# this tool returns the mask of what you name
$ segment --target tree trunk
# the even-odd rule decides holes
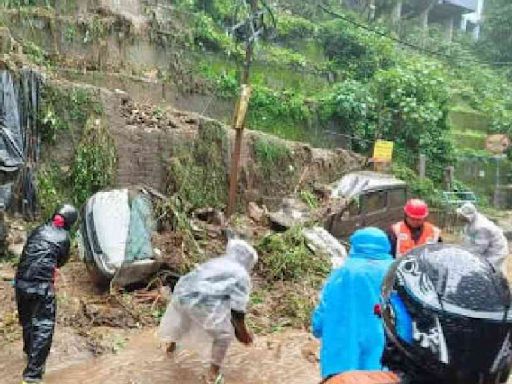
[[[402,11],[402,7],[403,3],[402,0],[397,0],[393,7],[391,18],[392,25],[395,27],[398,27],[400,23],[401,19]]]

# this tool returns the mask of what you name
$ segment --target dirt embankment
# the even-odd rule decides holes
[[[127,94],[102,90],[101,97],[110,129],[116,143],[118,158],[117,185],[146,184],[163,192],[181,192],[194,203],[220,207],[226,204],[227,186],[231,154],[234,143],[234,131],[217,121],[209,119],[194,113],[136,103]],[[241,203],[245,204],[251,201],[272,206],[279,202],[282,198],[314,183],[327,183],[339,179],[343,174],[363,168],[366,158],[349,151],[341,150],[333,151],[313,148],[306,144],[286,141],[262,133],[246,130],[242,152],[239,189]],[[199,197],[196,189],[203,194]]]

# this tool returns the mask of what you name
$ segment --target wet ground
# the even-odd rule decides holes
[[[58,302],[58,321],[51,353],[47,364],[46,384],[95,384],[100,383],[125,384],[166,383],[200,384],[206,369],[200,358],[186,351],[181,351],[173,358],[169,358],[164,352],[157,338],[155,325],[140,324],[112,303],[99,300],[103,296],[94,290],[82,265],[78,263],[71,263],[63,269],[65,280],[61,283]],[[318,343],[306,331],[288,330],[265,336],[256,336],[254,346],[247,347],[235,342],[230,349],[225,362],[225,382],[235,384],[259,384],[282,383],[311,384],[319,382],[318,353]],[[17,323],[13,291],[10,281],[14,272],[11,265],[0,265],[0,384],[20,384],[21,373],[25,365],[21,342],[21,331]],[[84,315],[83,302],[90,302]],[[137,307],[127,307],[129,313]]]
[[[107,383],[118,384],[165,384],[171,383],[194,384],[201,383],[206,368],[197,357],[185,351],[181,351],[173,358],[168,357],[160,347],[153,330],[145,330],[130,337],[130,341],[115,354],[111,354],[96,358],[84,352],[79,339],[68,339],[70,335],[61,333],[49,359],[45,384],[74,384],[79,383],[88,384]],[[250,347],[234,344],[229,353],[224,370],[226,383],[239,384],[260,384],[283,383],[310,384],[319,383],[318,368],[315,357],[317,346],[306,333],[293,331],[264,337],[257,338],[254,345]],[[0,370],[3,374],[1,382],[5,384],[19,384],[24,362],[19,342],[0,352]],[[62,342],[65,337],[68,342]]]
[[[73,263],[64,270],[68,280],[60,292],[60,312],[66,312],[60,318],[47,368],[45,384],[98,384],[166,384],[171,383],[202,384],[206,367],[197,356],[182,350],[173,359],[166,355],[155,334],[155,325],[134,327],[124,320],[119,322],[120,326],[92,326],[93,335],[83,331],[83,318],[74,316],[72,308],[77,308],[73,303],[77,297],[95,297],[99,294],[94,289],[79,263]],[[302,384],[316,384],[320,382],[318,362],[318,344],[306,331],[288,330],[265,336],[257,336],[253,346],[246,347],[238,343],[233,344],[226,359],[224,370],[226,384],[269,384],[279,383]],[[25,363],[20,340],[20,331],[16,324],[14,300],[9,280],[13,270],[8,265],[0,266],[0,343],[0,384],[19,384]],[[506,266],[508,277],[512,281],[512,263],[509,258]],[[98,345],[102,345],[101,356],[96,356]],[[80,320],[80,323],[73,323],[74,319]]]

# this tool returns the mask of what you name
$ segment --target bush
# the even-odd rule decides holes
[[[292,15],[284,14],[279,14],[277,17],[277,35],[278,39],[282,40],[293,39],[303,39],[309,37],[313,37],[315,34],[317,29],[314,23],[304,18]]]
[[[84,131],[75,155],[71,170],[71,181],[73,188],[73,194],[76,206],[81,206],[90,196],[96,192],[109,186],[113,181],[116,168],[116,154],[114,141],[100,120],[93,118],[89,118]]]
[[[405,60],[401,66],[379,71],[371,85],[376,98],[376,111],[379,128],[377,132],[379,136],[394,140],[400,156],[399,160],[411,167],[415,166],[420,152],[424,153],[427,157],[435,162],[435,166],[430,168],[429,175],[437,182],[442,181],[442,169],[453,162],[453,146],[449,136],[449,128],[447,124],[448,104],[449,96],[446,78],[441,66],[433,62],[414,57],[409,60]]]
[[[321,28],[320,37],[327,58],[335,62],[339,67],[348,68],[348,71],[353,74],[356,79],[371,79],[377,70],[389,68],[393,63],[392,58],[396,56],[395,48],[390,40],[377,35],[374,33],[356,28],[344,21],[340,20],[335,20],[323,24]]]
[[[407,182],[410,195],[415,198],[420,198],[424,200],[432,207],[440,207],[442,203],[441,191],[437,189],[432,180],[427,178],[421,180],[413,170],[402,164],[394,163],[392,169],[394,176]]]
[[[319,256],[312,253],[307,246],[305,237],[303,236],[301,227],[295,227],[283,233],[279,233],[267,236],[257,245],[257,249],[260,256],[260,272],[267,280],[280,280],[299,281],[309,279],[315,280],[322,279],[327,275],[330,269],[330,264],[327,257]]]
[[[363,140],[355,141],[352,149],[364,153],[370,150],[375,136],[376,123],[375,108],[375,100],[370,91],[367,85],[355,80],[347,80],[336,85],[334,89],[320,100],[320,114],[323,121],[336,121],[345,134],[361,138]]]
[[[227,185],[226,162],[229,145],[227,132],[223,126],[215,122],[208,122],[201,125],[199,129],[199,135],[195,142],[176,149],[169,170],[169,194],[176,193],[194,208],[203,207],[212,207],[221,209],[225,207],[227,194]]]

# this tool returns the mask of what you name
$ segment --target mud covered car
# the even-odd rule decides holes
[[[295,225],[303,225],[309,222],[320,222],[334,236],[338,239],[347,239],[355,230],[367,226],[374,226],[385,230],[395,222],[403,219],[403,207],[407,199],[407,187],[405,182],[390,175],[366,171],[349,173],[324,189],[329,193],[323,200],[319,208],[313,210],[306,204],[299,199],[291,198],[284,199],[279,209],[269,214],[269,218],[273,228],[277,230],[285,230]]]
[[[154,200],[162,198],[153,191],[143,188],[132,188],[130,189],[121,189],[99,192],[90,197],[82,209],[81,220],[79,232],[79,246],[81,256],[93,278],[99,284],[106,284],[110,283],[115,286],[124,286],[144,280],[160,269],[162,262],[159,258],[159,251],[153,248],[152,241],[153,234],[156,229],[156,223],[153,213]]]
[[[340,205],[326,219],[324,223],[326,229],[338,238],[346,238],[357,229],[368,226],[372,226],[387,230],[389,226],[403,218],[403,208],[407,200],[407,186],[405,182],[390,175],[366,171],[348,174],[332,186],[331,199],[340,199]]]

